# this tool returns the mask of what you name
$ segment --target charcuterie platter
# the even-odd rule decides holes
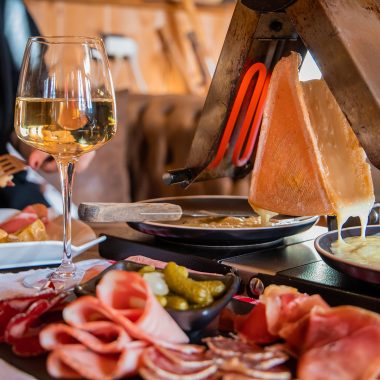
[[[2,358],[41,379],[64,378],[72,374],[83,378],[96,379],[124,377],[134,379],[180,379],[184,378],[209,379],[223,379],[238,375],[245,379],[252,378],[277,380],[281,379],[288,380],[296,378],[314,380],[311,374],[315,365],[324,373],[332,355],[335,371],[345,370],[342,357],[349,355],[343,348],[349,345],[353,334],[360,340],[356,343],[360,349],[350,349],[350,359],[356,363],[357,371],[362,371],[368,362],[362,360],[362,349],[366,350],[365,357],[371,360],[380,354],[373,345],[367,346],[366,331],[370,328],[372,334],[377,334],[380,327],[380,315],[352,306],[331,307],[317,294],[310,296],[288,286],[268,285],[260,299],[249,304],[230,299],[238,289],[238,279],[229,267],[201,258],[184,257],[178,254],[180,262],[194,262],[194,268],[215,269],[221,274],[198,273],[177,264],[162,262],[142,256],[129,257],[128,261],[116,263],[75,289],[76,296],[72,294],[49,292],[24,301],[27,308],[21,316],[15,315],[2,332],[9,346],[1,345],[0,350]],[[152,274],[166,279],[166,270],[170,266],[183,281],[198,284],[190,290],[192,295],[200,282],[219,281],[224,277],[225,290],[206,306],[189,302],[189,310],[172,310],[162,305],[153,285],[146,275]],[[200,325],[193,324],[189,329],[181,318],[181,312],[185,320],[193,313],[193,317],[202,320]],[[11,345],[17,355],[42,354],[35,359],[19,358],[9,350]],[[15,308],[13,300],[0,303],[8,312]],[[182,293],[183,289],[174,289],[169,281],[170,296],[175,295],[174,290],[184,297],[189,289]],[[210,312],[210,308],[218,309],[217,313],[206,319],[202,311]],[[32,344],[36,328],[40,328],[38,345]],[[346,325],[351,320],[349,330],[337,328],[341,323]],[[33,317],[33,330],[29,330],[28,315]],[[330,350],[331,339],[339,349]],[[33,312],[41,304],[45,305],[44,310]],[[223,310],[221,306],[229,302],[229,306]],[[28,336],[28,345],[24,339],[23,333]],[[30,347],[38,351],[30,353]],[[22,328],[16,323],[20,319]],[[366,344],[361,343],[361,339],[366,340]],[[48,352],[47,362],[44,352]],[[57,316],[59,309],[63,314]]]

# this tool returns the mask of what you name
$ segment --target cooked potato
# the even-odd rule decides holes
[[[5,231],[1,229],[0,230],[0,243],[8,242],[7,241],[8,233]]]
[[[43,222],[39,219],[37,219],[37,220],[19,232],[15,233],[18,238],[20,242],[41,241],[47,240],[47,234],[45,226]]]

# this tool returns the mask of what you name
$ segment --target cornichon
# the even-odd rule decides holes
[[[213,297],[219,297],[225,292],[226,288],[225,284],[222,281],[218,280],[211,280],[209,281],[201,281],[201,284],[207,287]]]
[[[213,302],[213,298],[208,288],[200,282],[195,281],[187,277],[188,273],[186,268],[179,266],[173,262],[169,262],[166,266],[164,270],[164,274],[165,280],[170,290],[171,291],[183,297],[190,302],[197,304],[201,304],[205,306]],[[186,270],[187,276],[184,270],[182,268]]]
[[[146,273],[150,273],[155,271],[155,267],[151,265],[146,265],[144,266],[138,270],[138,273],[142,274]]]
[[[166,297],[167,301],[166,307],[171,308],[177,310],[187,310],[189,309],[189,305],[186,299],[182,297],[173,295],[170,295]]]
[[[157,295],[156,297],[159,302],[160,303],[162,307],[166,307],[168,303],[167,297],[165,296],[161,296]]]

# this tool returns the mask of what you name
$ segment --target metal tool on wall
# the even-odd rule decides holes
[[[334,96],[358,137],[370,160],[376,167],[380,167],[380,136],[377,125],[380,118],[380,83],[377,67],[380,57],[380,50],[375,42],[380,38],[380,7],[376,0],[271,0],[242,0],[237,3],[192,145],[185,168],[171,171],[164,174],[164,181],[168,184],[180,183],[186,187],[193,182],[222,177],[243,177],[251,171],[254,154],[253,150],[250,159],[241,167],[233,160],[236,141],[243,124],[238,119],[233,133],[228,140],[227,148],[217,166],[212,164],[218,152],[235,104],[237,95],[247,72],[254,63],[264,64],[269,74],[277,61],[291,51],[298,51],[303,57],[306,52],[306,46],[310,50]],[[251,136],[242,132],[241,136],[247,136],[243,145],[252,144]],[[249,103],[255,83],[252,83],[251,92],[247,91],[245,103]],[[242,114],[248,111],[243,105]]]

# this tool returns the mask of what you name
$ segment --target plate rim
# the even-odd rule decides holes
[[[375,266],[375,267],[364,264],[354,262],[347,259],[342,258],[338,257],[334,254],[327,251],[321,247],[319,243],[321,239],[326,238],[326,236],[331,235],[338,232],[338,230],[333,230],[325,233],[317,237],[314,241],[314,246],[317,251],[320,255],[324,256],[338,263],[343,264],[373,272],[380,273],[380,266]],[[360,231],[361,227],[357,226],[344,228],[343,227],[342,232],[350,230],[356,230],[356,229]],[[380,225],[371,225],[366,227],[366,233],[368,229],[377,229],[380,234]]]
[[[226,227],[218,228],[196,227],[192,226],[178,225],[167,223],[162,223],[149,221],[141,222],[131,222],[134,224],[142,224],[155,226],[160,227],[168,227],[176,229],[197,230],[203,231],[204,230],[209,230],[211,231],[216,230],[226,232],[233,230],[241,230],[248,231],[253,230],[266,231],[276,229],[286,229],[291,228],[295,226],[302,226],[313,222],[316,223],[320,216],[305,216],[304,220],[294,223],[284,224],[272,226],[262,227],[248,227],[230,228]],[[178,196],[157,198],[153,198],[139,201],[145,203],[150,203],[160,201],[168,201],[182,199],[207,199],[222,199],[220,198],[248,200],[248,196],[220,195],[195,195],[193,196]]]

